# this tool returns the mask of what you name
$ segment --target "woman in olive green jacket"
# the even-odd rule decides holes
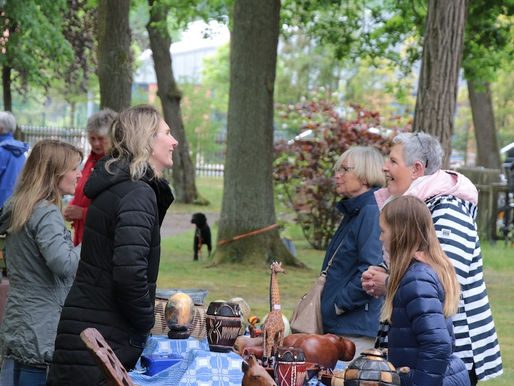
[[[73,194],[77,181],[81,174],[78,168],[82,158],[82,152],[70,144],[54,140],[44,140],[37,143],[32,150],[20,177],[14,194],[6,203],[0,215],[0,234],[6,234],[5,247],[5,257],[10,286],[0,332],[0,345],[3,357],[14,360],[13,373],[13,385],[44,385],[46,381],[46,369],[52,358],[57,325],[64,301],[71,286],[78,264],[80,253],[80,246],[74,247],[69,230],[66,228],[61,211],[62,195]]]

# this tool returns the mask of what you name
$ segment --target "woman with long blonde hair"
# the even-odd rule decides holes
[[[161,178],[163,170],[173,164],[172,153],[178,143],[172,135],[168,126],[154,107],[149,105],[138,105],[121,112],[112,123],[109,134],[111,144],[110,155],[99,160],[84,188],[85,195],[91,199],[85,223],[82,245],[81,260],[75,281],[66,300],[58,327],[53,362],[49,372],[48,385],[71,386],[104,384],[105,379],[80,338],[80,334],[85,328],[92,327],[99,331],[127,370],[133,368],[141,354],[154,322],[155,291],[160,259],[160,226],[173,197],[168,182]]]
[[[384,207],[379,220],[381,231],[380,239],[390,256],[390,274],[381,319],[390,323],[389,340],[389,359],[395,367],[409,366],[410,373],[401,377],[401,385],[469,385],[470,381],[464,363],[453,353],[454,337],[451,317],[457,313],[460,294],[460,289],[453,266],[439,245],[430,213],[424,202],[414,196],[400,196],[392,200]]]
[[[66,228],[61,211],[63,195],[74,193],[77,182],[81,175],[79,165],[82,159],[82,152],[71,144],[55,140],[42,140],[34,146],[20,175],[14,193],[7,201],[0,215],[0,234],[6,233],[5,250],[5,258],[10,286],[0,332],[0,344],[4,360],[14,360],[13,373],[13,385],[45,385],[47,368],[52,359],[57,326],[62,306],[72,283],[79,262],[80,247],[74,247],[69,230]],[[2,372],[2,381],[8,375]]]

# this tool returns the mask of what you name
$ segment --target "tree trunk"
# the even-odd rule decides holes
[[[195,168],[190,157],[188,144],[185,133],[181,112],[180,102],[182,95],[174,79],[170,50],[171,39],[166,28],[160,28],[158,23],[165,23],[169,8],[160,6],[155,0],[148,0],[150,7],[150,19],[146,27],[149,35],[158,87],[158,94],[163,108],[164,119],[171,129],[172,133],[179,143],[173,154],[173,164],[172,181],[175,191],[176,202],[187,203],[193,203],[199,198],[195,182]]]
[[[224,173],[224,188],[218,234],[218,242],[232,239],[238,236],[261,230],[276,223],[272,175],[273,149],[273,98],[279,29],[280,0],[236,0],[233,12],[233,29],[231,35],[230,81],[229,102],[227,124],[227,148]],[[214,254],[214,263],[231,262],[257,264],[266,264],[273,260],[279,260],[286,264],[302,265],[289,252],[281,240],[276,227],[269,230],[245,237],[219,245]]]
[[[486,168],[497,169],[501,169],[501,163],[498,143],[495,125],[494,114],[489,83],[478,84],[474,81],[468,81],[468,92],[472,114],[477,151],[476,166],[482,166]]]
[[[129,22],[129,12],[130,0],[99,0],[98,5],[98,75],[100,87],[100,109],[109,108],[115,111],[119,112],[126,108],[130,107],[131,101],[132,75],[132,56],[130,51],[131,37]]]
[[[4,107],[4,111],[12,111],[12,105],[11,82],[11,72],[12,68],[8,65],[4,65],[2,68],[2,77],[3,95]]]
[[[459,74],[463,48],[464,32],[467,15],[467,0],[455,0],[451,1],[437,0],[429,0],[428,4],[426,24],[424,34],[423,52],[413,126],[413,131],[423,131],[431,134],[438,138],[445,152],[443,166],[447,167],[451,150],[451,139],[454,129],[454,118],[458,89]]]

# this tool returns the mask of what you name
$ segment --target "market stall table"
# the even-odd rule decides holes
[[[243,374],[241,368],[242,358],[234,352],[224,353],[210,352],[206,338],[202,341],[192,338],[181,340],[170,339],[166,336],[156,335],[150,337],[142,355],[163,354],[180,354],[184,359],[176,364],[151,376],[146,375],[139,361],[135,370],[129,373],[132,380],[140,386],[182,386],[186,385],[207,386],[224,386],[241,385]],[[315,376],[308,385],[317,385],[318,381]],[[339,361],[335,369],[341,369],[345,366]]]

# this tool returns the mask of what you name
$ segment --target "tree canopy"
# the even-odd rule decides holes
[[[25,93],[29,84],[47,88],[54,76],[59,75],[63,76],[65,70],[73,59],[72,47],[62,34],[63,16],[67,9],[67,0],[28,0],[24,1],[6,0],[0,10],[0,22],[4,27],[0,41],[0,64],[2,68],[2,79],[4,98],[4,109],[12,110],[11,84],[15,86],[18,92]]]

